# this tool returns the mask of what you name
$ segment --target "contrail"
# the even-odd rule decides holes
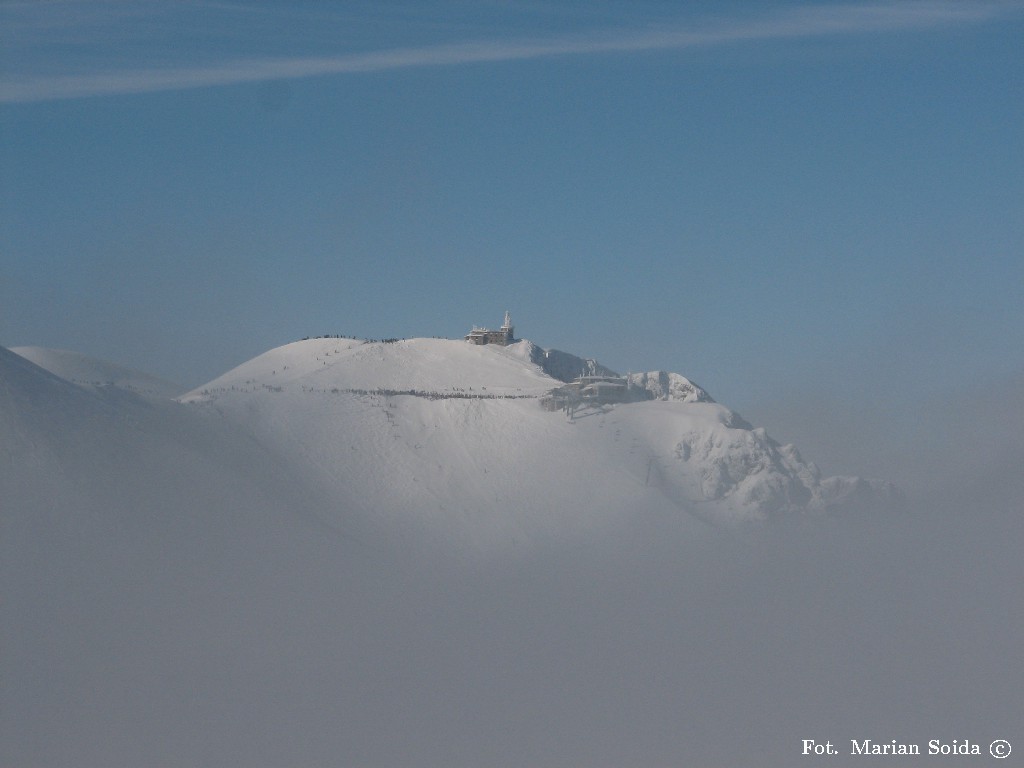
[[[1020,9],[1020,3],[964,3],[931,0],[927,1],[797,8],[772,17],[755,20],[727,20],[701,26],[679,26],[513,40],[482,41],[396,49],[331,56],[247,59],[202,66],[159,68],[137,68],[76,74],[9,74],[0,78],[0,102],[28,102],[189,89],[264,81],[428,67],[454,66],[555,57],[686,49],[758,41],[888,32],[986,21]]]

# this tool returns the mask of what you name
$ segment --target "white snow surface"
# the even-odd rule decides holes
[[[514,349],[493,345],[478,346],[455,340],[421,338],[386,342],[370,342],[348,339],[325,338],[299,341],[269,351],[235,368],[183,397],[184,402],[207,398],[226,391],[279,386],[291,392],[302,387],[317,391],[337,388],[344,389],[411,391],[438,393],[469,393],[497,395],[538,395],[557,384],[537,366],[523,359]]]
[[[815,465],[804,463],[794,448],[780,446],[678,373],[656,372],[631,375],[631,385],[657,399],[584,410],[569,419],[562,413],[541,410],[538,399],[561,383],[544,373],[536,363],[536,346],[525,341],[508,348],[437,339],[413,339],[389,343],[336,339],[310,339],[271,350],[182,397],[181,402],[216,411],[295,465],[295,472],[344,502],[347,516],[359,509],[363,520],[407,520],[479,543],[505,541],[620,517],[637,507],[671,510],[685,518],[718,524],[759,521],[780,515],[826,512],[851,498],[846,479],[823,481]]]

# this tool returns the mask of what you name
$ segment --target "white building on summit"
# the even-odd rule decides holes
[[[514,330],[510,316],[510,312],[506,311],[503,324],[499,330],[491,330],[486,328],[478,327],[474,325],[470,333],[465,336],[466,341],[478,345],[495,344],[506,346],[514,342]]]

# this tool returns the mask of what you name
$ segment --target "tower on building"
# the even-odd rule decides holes
[[[499,330],[492,330],[476,326],[464,337],[466,341],[478,345],[495,344],[506,346],[514,342],[514,328],[512,324],[510,313],[506,310],[503,324]]]

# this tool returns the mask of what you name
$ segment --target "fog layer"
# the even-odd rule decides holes
[[[0,419],[4,429],[2,575],[3,685],[0,689],[0,764],[41,766],[533,766],[794,765],[805,738],[839,745],[839,758],[804,758],[803,765],[847,765],[850,739],[906,742],[1019,740],[1024,683],[1018,648],[1024,621],[1020,484],[977,485],[969,497],[889,512],[726,531],[636,507],[631,526],[587,528],[584,509],[574,535],[466,556],[465,544],[392,528],[387,536],[345,526],[343,508],[322,523],[325,500],[289,481],[261,446],[240,436],[227,423],[204,420],[182,428],[179,411],[110,392],[105,400],[33,371],[31,397],[7,366]]]

